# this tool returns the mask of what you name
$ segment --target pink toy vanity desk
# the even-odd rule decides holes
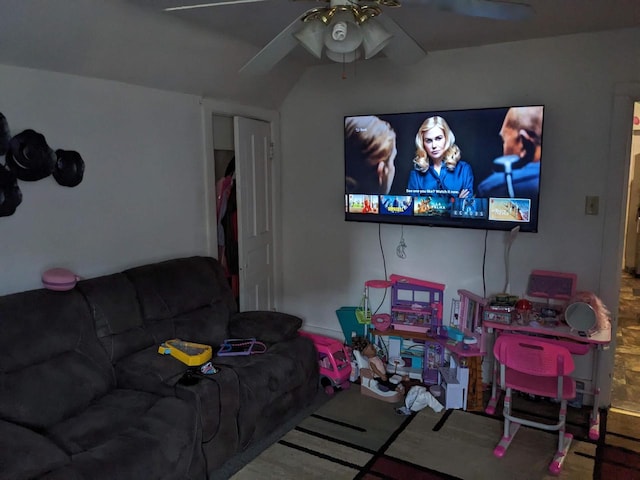
[[[496,335],[507,332],[524,333],[540,336],[567,347],[573,355],[586,355],[590,349],[594,350],[592,369],[592,390],[584,393],[593,394],[593,407],[590,419],[589,437],[593,440],[598,440],[600,431],[599,400],[600,389],[599,382],[599,369],[600,359],[603,349],[609,346],[611,339],[611,329],[601,330],[588,335],[584,336],[563,323],[553,327],[498,323],[484,320],[483,327],[488,334],[492,332]],[[493,415],[499,398],[497,375],[499,375],[498,363],[494,361],[492,388],[491,398],[485,412]]]

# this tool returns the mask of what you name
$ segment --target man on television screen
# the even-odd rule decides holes
[[[345,118],[346,187],[346,192],[375,195],[389,193],[395,174],[395,158],[397,154],[396,141],[396,134],[390,124],[375,116],[358,116]]]
[[[528,107],[514,107],[509,109],[506,115],[501,129],[499,133],[502,138],[503,146],[503,156],[495,159],[494,164],[500,167],[500,171],[492,173],[478,185],[478,197],[525,198],[531,199],[533,205],[537,204],[539,189],[543,106],[530,106]]]

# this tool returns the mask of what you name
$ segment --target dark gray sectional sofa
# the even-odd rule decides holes
[[[0,480],[44,479],[51,480],[103,480],[204,479],[228,459],[271,432],[277,426],[312,402],[318,389],[318,369],[315,348],[310,340],[297,334],[302,321],[296,316],[273,312],[237,312],[233,296],[217,260],[207,257],[189,257],[141,266],[114,274],[80,281],[74,289],[62,293],[41,289],[0,297]],[[212,361],[221,371],[211,376],[194,375],[192,383],[183,381],[187,366],[169,355],[158,354],[158,345],[171,337],[212,345],[215,352],[224,339],[254,337],[268,346],[265,353],[247,356],[215,357]]]

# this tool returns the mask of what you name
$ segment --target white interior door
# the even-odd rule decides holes
[[[272,161],[271,154],[272,148],[270,123],[241,117],[234,117],[236,164],[236,182],[238,209],[238,228],[240,303],[240,310],[272,310],[274,306],[274,251]]]
[[[626,233],[625,237],[624,260],[624,268],[633,271],[638,267],[637,262],[638,258],[637,245],[639,235],[637,218],[640,201],[640,154],[635,158],[631,157],[630,174],[630,183],[627,206]]]

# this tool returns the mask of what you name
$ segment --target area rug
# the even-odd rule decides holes
[[[252,479],[311,479],[316,478],[349,479],[355,478],[385,444],[388,440],[410,417],[398,415],[395,411],[395,405],[377,400],[360,394],[359,387],[354,385],[351,389],[338,392],[313,414],[302,421],[292,430],[232,477],[235,480]]]
[[[597,451],[597,461],[595,470],[594,479],[599,480],[617,479],[624,480],[640,480],[640,415],[612,409],[608,411],[603,411],[601,415],[601,427],[605,433],[600,440]]]
[[[371,479],[415,479],[435,480],[450,479],[479,480],[548,479],[555,478],[580,480],[593,478],[596,444],[575,439],[560,476],[552,476],[547,472],[558,438],[552,433],[522,426],[504,458],[494,458],[493,450],[502,433],[502,422],[499,418],[456,410],[437,413],[428,408],[408,417],[398,415],[393,405],[360,395],[356,388],[349,391],[338,393],[312,416],[307,418],[233,476],[234,480],[257,479]]]
[[[495,458],[493,451],[502,434],[503,423],[499,418],[453,410],[446,413],[447,417],[438,424],[431,414],[423,415],[421,411],[385,452],[387,456],[424,467],[458,478],[469,480],[529,480],[558,478],[579,480],[593,478],[596,444],[574,439],[560,476],[549,475],[548,468],[557,446],[557,434],[522,426],[503,458]]]

